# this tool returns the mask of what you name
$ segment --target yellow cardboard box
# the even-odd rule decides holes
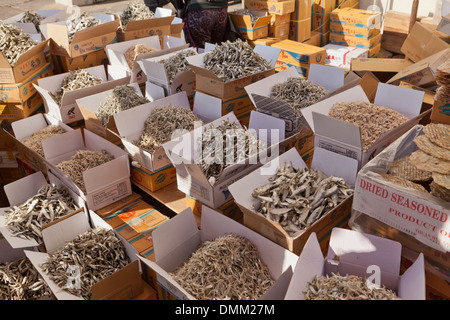
[[[270,14],[282,15],[294,12],[295,10],[295,0],[289,0],[280,2],[276,1],[254,0],[245,1],[245,8],[252,10],[266,10]]]
[[[330,32],[329,42],[333,44],[347,46],[369,49],[375,48],[377,45],[381,44],[381,39],[382,35],[380,34],[367,39],[350,35],[333,33],[334,32]]]
[[[271,16],[259,16],[255,22],[252,22],[252,19],[250,15],[241,14],[234,12],[230,12],[229,14],[236,28],[244,39],[255,40],[260,38],[265,37],[269,34],[269,24],[271,20]],[[257,15],[259,11],[253,11],[254,14]]]
[[[334,22],[333,21],[330,25],[330,31],[334,33],[347,35],[358,36],[356,37],[366,38],[366,39],[377,35],[380,33],[380,29],[376,27],[369,28],[361,27],[357,25],[344,23]]]
[[[302,65],[304,64],[297,65],[291,64],[278,60],[276,62],[276,67],[277,65],[276,71],[278,72],[282,71],[291,67],[294,67],[297,71],[300,76],[304,78],[307,78],[309,70],[309,65]]]
[[[309,19],[305,19],[307,20],[297,21],[291,20],[289,24],[289,39],[294,41],[303,42],[311,38],[311,20]]]
[[[369,28],[376,27],[380,23],[381,19],[381,12],[366,10],[359,9],[348,7],[343,8],[341,6],[340,8],[333,10],[330,15],[330,21],[336,23],[344,23],[348,24],[357,25],[363,28]]]
[[[288,39],[289,35],[290,28],[290,24],[288,21],[288,23],[277,25],[269,25],[268,28],[268,33],[269,37],[271,37],[281,39]]]
[[[176,181],[176,168],[172,165],[156,172],[152,172],[142,167],[136,167],[133,163],[130,167],[131,181],[136,183],[154,192]]]
[[[18,103],[14,104],[12,103],[4,104],[0,104],[0,120],[4,120],[13,121],[26,118],[44,106],[44,103],[39,93],[35,93],[34,95],[22,103]]]
[[[104,49],[99,49],[99,50],[83,55],[72,58],[67,56],[62,55],[52,54],[53,62],[58,73],[64,73],[75,70],[79,68],[82,69],[92,67],[99,65],[108,65],[108,58]]]
[[[241,211],[239,207],[234,201],[235,200],[231,200],[227,202],[214,210],[236,221],[237,221],[243,217],[242,211]],[[202,208],[203,204],[195,199],[195,198],[188,195],[186,195],[186,203],[188,207],[190,207],[195,215],[201,216],[202,212]]]
[[[431,120],[434,121],[442,123],[449,124],[450,126],[450,101],[437,101],[435,100],[433,105],[432,110],[430,117]]]
[[[325,64],[326,54],[326,49],[290,40],[284,40],[271,45],[275,47],[282,49],[279,55],[278,60],[284,62],[297,66],[308,65],[312,63],[321,64]]]
[[[255,40],[248,40],[248,43],[253,47],[257,44],[261,44],[263,45],[270,46],[274,43],[278,42],[285,39],[281,39],[270,37],[265,37]]]

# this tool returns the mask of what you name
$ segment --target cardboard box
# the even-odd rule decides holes
[[[271,14],[271,19],[269,25],[274,26],[285,24],[290,22],[291,18],[291,13],[286,13],[288,14],[281,15]]]
[[[257,39],[253,41],[251,40],[246,41],[253,47],[257,44],[259,44],[267,46],[271,46],[271,44],[281,41],[283,39],[279,39],[270,37],[266,37],[258,39]]]
[[[313,232],[320,234],[320,238],[330,232],[333,227],[349,218],[351,210],[352,196],[351,196],[323,216],[310,227],[294,237],[289,236],[287,232],[279,224],[272,221],[257,213],[255,208],[258,208],[259,200],[252,197],[252,193],[254,189],[269,183],[269,179],[275,175],[279,166],[282,166],[285,162],[291,163],[293,167],[300,169],[307,167],[296,149],[292,148],[263,166],[257,169],[238,181],[228,187],[235,201],[241,209],[244,215],[244,225],[297,255],[301,253],[304,246],[310,234]],[[312,163],[311,168],[315,170],[320,170],[328,176],[332,175],[342,177],[351,186],[347,179],[356,174],[356,166],[352,160],[340,155],[328,152],[324,153],[315,154]],[[328,243],[322,243],[323,249],[326,249]]]
[[[36,194],[39,190],[41,188],[47,185],[48,183],[44,175],[39,171],[32,174],[5,185],[4,188],[10,207],[0,208],[0,232],[3,236],[13,248],[19,248],[36,247],[42,243],[31,238],[27,239],[13,235],[6,225],[6,213],[11,207],[20,205]],[[84,201],[71,190],[67,189],[74,202],[76,208],[73,212],[81,212],[86,220],[89,215]],[[60,187],[65,187],[57,178],[52,175],[49,176],[50,183]],[[54,221],[64,218],[62,217]]]
[[[196,90],[200,91],[213,96],[224,99],[230,98],[245,93],[244,87],[249,84],[257,81],[275,73],[275,63],[280,52],[280,50],[271,46],[271,47],[257,44],[254,48],[254,52],[259,54],[272,64],[273,68],[268,70],[249,75],[238,79],[226,82],[219,78],[211,71],[205,68],[203,61],[207,52],[192,56],[186,58],[192,71],[194,71],[196,79]],[[212,50],[213,46],[209,48]]]
[[[82,69],[88,68],[100,65],[108,65],[108,58],[104,49],[105,48],[79,56],[73,58],[68,56],[62,55],[52,54],[52,61],[54,66],[58,73],[63,73],[75,70],[79,68]]]
[[[363,48],[359,48],[339,45],[332,44],[328,44],[322,48],[326,48],[326,55],[327,55],[325,63],[337,66],[342,66],[345,68],[350,68],[353,60],[361,58],[368,58],[368,50]]]
[[[364,166],[371,158],[377,154],[420,121],[424,117],[430,112],[428,111],[421,113],[422,104],[424,93],[419,91],[381,83],[379,83],[374,101],[374,105],[383,106],[396,111],[407,117],[410,120],[384,134],[376,141],[372,145],[366,152],[362,151],[360,128],[352,124],[347,123],[329,117],[328,112],[334,103],[346,101],[369,101],[360,85],[347,90],[323,100],[309,107],[302,109],[302,114],[315,134],[315,153],[318,148],[324,148],[345,155],[358,161],[360,168]]]
[[[228,13],[232,20],[236,28],[244,39],[255,40],[259,38],[265,37],[269,35],[269,26],[271,19],[272,19],[270,15],[266,15],[266,11],[250,11],[253,15],[258,17],[255,22],[252,22],[252,18],[249,14],[245,14],[241,10],[237,10]]]
[[[38,22],[37,27],[31,22],[25,23],[19,21],[25,16],[25,13],[23,12],[3,20],[3,22],[11,24],[17,26],[30,35],[33,40],[41,42],[45,38],[42,32],[44,31],[46,23],[49,21],[62,20],[66,20],[66,14],[63,10],[53,9],[49,9],[45,10],[34,10],[31,12],[39,15],[44,18]]]
[[[430,117],[431,120],[447,124],[450,124],[450,103],[445,101],[437,101],[435,100],[433,105],[432,110]]]
[[[381,58],[366,58],[363,57],[359,58],[354,58],[351,62],[351,70],[356,71],[361,71],[384,72],[393,72],[397,73],[410,66],[413,65],[413,62],[407,59],[399,59],[391,58],[387,59]]]
[[[313,31],[311,32],[311,36],[309,39],[302,41],[306,44],[318,47],[321,47],[322,45],[321,38],[321,34],[322,33]]]
[[[172,183],[176,182],[176,169],[172,165],[168,167],[156,172],[152,172],[139,165],[138,163],[132,163],[131,168],[131,181],[137,183],[153,192],[154,192]]]
[[[157,282],[177,299],[194,300],[196,299],[183,289],[169,274],[172,270],[186,260],[203,241],[210,240],[231,232],[235,233],[247,238],[256,246],[259,255],[269,269],[275,283],[261,298],[262,300],[269,299],[283,299],[287,283],[289,282],[290,276],[298,257],[267,239],[245,227],[239,223],[208,208],[202,208],[201,229],[199,230],[195,221],[193,213],[189,208],[179,214],[153,232],[153,238],[155,254],[155,262],[141,257],[142,261],[157,273]],[[183,250],[177,250],[177,255],[172,251],[183,246]],[[171,262],[166,262],[169,256],[173,258]]]
[[[416,86],[404,81],[401,81],[399,84],[400,87],[403,87],[412,89],[422,91],[425,93],[423,101],[423,108],[424,106],[428,109],[431,108],[434,104],[434,100],[435,92],[431,90],[428,90],[418,86]]]
[[[441,20],[440,21],[438,27],[437,25],[437,30],[442,32],[448,35],[450,35],[450,13],[445,16],[442,16]]]
[[[332,22],[330,25],[330,32],[332,33],[339,34],[347,36],[359,37],[360,38],[369,39],[376,36],[380,33],[380,26],[374,26],[369,28],[361,26],[357,24],[353,24],[336,22]]]
[[[306,300],[303,293],[307,287],[307,283],[315,277],[336,274],[345,275],[345,274],[358,276],[368,280],[373,285],[384,286],[388,289],[394,290],[397,296],[405,300],[425,300],[425,275],[423,254],[413,264],[404,274],[400,275],[400,264],[402,247],[400,243],[386,239],[341,228],[334,228],[331,235],[329,247],[325,258],[319,247],[318,235],[311,234],[300,256],[285,297],[286,300]]]
[[[434,35],[433,31],[426,27],[421,23],[415,23],[409,33],[408,36],[403,43],[401,50],[405,55],[406,57],[410,59],[414,62],[418,62],[439,52],[446,49],[450,48],[450,44],[446,43],[445,41]]]
[[[333,44],[350,46],[354,47],[367,49],[371,49],[378,45],[379,44],[381,44],[381,34],[379,34],[368,39],[361,38],[353,36],[334,33],[330,31],[330,35],[329,42]]]
[[[295,11],[295,6],[296,0],[278,1],[255,0],[245,1],[245,8],[249,10],[267,10],[268,14],[284,15]]]
[[[293,65],[300,66],[307,66],[311,64],[324,64],[326,57],[326,50],[322,48],[313,46],[306,44],[290,40],[284,40],[271,45],[273,47],[281,49],[281,51],[278,57],[279,61],[288,63]]]
[[[154,210],[143,214],[138,217],[134,217],[130,223],[124,223],[116,229],[119,234],[128,241],[142,234],[146,234],[153,231],[153,230],[169,220],[169,218],[158,211]]]
[[[369,50],[369,58],[373,58],[377,57],[379,52],[380,52],[381,48],[381,43],[379,43],[370,49]]]
[[[277,73],[287,69],[292,68],[294,68],[297,72],[299,76],[306,79],[308,75],[309,70],[309,66],[306,65],[300,66],[295,65],[283,62],[279,60],[277,60],[276,64],[277,68],[275,69]]]
[[[41,252],[25,251],[26,255],[43,278],[50,288],[58,300],[83,300],[83,298],[72,294],[63,290],[53,281],[49,277],[41,267],[41,264],[47,260],[50,254],[63,247],[66,241],[70,241],[77,236],[86,232],[92,229],[90,225],[89,220],[83,213],[75,213],[62,219],[44,229],[43,232],[44,242],[47,252]],[[137,253],[135,249],[122,238],[114,231],[116,235],[121,241],[124,247],[127,255],[131,261],[128,265],[124,267],[110,276],[94,284],[91,289],[92,293],[91,300],[125,300],[130,299],[137,295],[142,293],[142,282],[139,271],[139,264],[136,258]],[[89,212],[93,226],[108,229],[112,228],[101,220],[94,212]]]
[[[5,168],[18,168],[18,162],[16,161],[16,157],[18,153],[17,151],[0,151],[0,169]]]
[[[330,15],[330,22],[333,23],[348,24],[368,29],[376,27],[380,25],[382,15],[381,12],[353,8],[346,7],[334,9]]]
[[[295,40],[293,41],[303,42],[306,40],[311,38],[310,21],[310,20],[295,21],[291,20],[289,24],[289,40]]]
[[[131,195],[117,201],[100,209],[96,210],[95,212],[99,217],[104,218],[116,213],[141,200],[142,196],[137,193],[133,192],[132,193]]]
[[[326,32],[330,30],[330,16],[331,12],[335,9],[336,5],[335,0],[312,0],[311,30],[322,33]]]
[[[46,139],[42,143],[48,171],[54,174],[69,188],[77,193],[87,204],[89,210],[96,210],[108,205],[131,194],[130,173],[128,155],[124,150],[88,130],[84,130],[82,135],[80,128]],[[82,191],[69,177],[55,166],[61,162],[70,159],[78,150],[94,150],[92,151],[106,150],[109,154],[114,156],[114,159],[108,162],[82,172],[86,191]]]
[[[435,74],[436,70],[441,64],[450,59],[450,50],[449,48],[438,52],[422,60],[411,65],[406,67],[397,73],[397,74],[387,81],[387,83],[395,85],[402,81],[406,81],[414,85],[418,86],[422,86],[431,85],[435,83]]]
[[[233,199],[213,210],[230,218],[236,221],[238,221],[243,217],[243,213]],[[194,215],[201,216],[202,214],[202,208],[205,206],[201,202],[197,200],[192,196],[186,195],[186,201],[187,207],[191,208]]]
[[[29,117],[30,115],[34,114],[40,110],[44,105],[42,98],[37,92],[35,94],[22,103],[14,103],[0,104],[0,120],[3,120],[11,122]]]
[[[283,24],[274,26],[269,25],[269,31],[268,36],[271,37],[282,39],[288,39],[289,35],[290,27],[290,23],[285,23],[287,24]]]
[[[70,73],[70,72],[59,74],[44,78],[38,80],[38,85],[34,84],[33,85],[39,93],[44,101],[46,113],[50,114],[53,117],[65,123],[71,123],[79,120],[83,120],[83,116],[80,111],[76,102],[76,99],[91,95],[107,90],[112,89],[118,85],[129,83],[130,78],[128,77],[119,78],[115,79],[108,76],[103,65],[93,67],[84,69],[91,74],[102,79],[102,84],[75,90],[64,93],[61,102],[61,108],[56,102],[50,94],[55,92],[60,89],[63,81]]]

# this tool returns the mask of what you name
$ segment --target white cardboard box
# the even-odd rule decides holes
[[[41,187],[48,185],[43,173],[39,171],[4,186],[5,193],[11,206],[18,206],[36,194]],[[40,243],[33,239],[29,239],[13,236],[5,224],[6,221],[5,212],[11,208],[0,208],[0,231],[4,237],[13,248],[21,248],[38,246]],[[67,189],[74,201],[75,206],[82,209],[87,218],[87,211],[85,202],[76,194],[68,188]],[[62,182],[52,175],[49,174],[50,183],[60,186],[64,186]]]
[[[155,256],[155,262],[139,257],[147,265],[156,272],[158,283],[178,299],[189,300],[195,300],[195,298],[187,292],[171,277],[169,273],[186,261],[201,243],[229,233],[235,233],[246,238],[256,246],[262,262],[269,268],[271,276],[276,282],[259,300],[282,300],[284,296],[294,268],[297,261],[298,256],[277,245],[259,234],[250,230],[241,224],[203,205],[201,220],[201,230],[198,229],[192,210],[188,208],[156,229],[152,234]]]
[[[53,117],[65,123],[75,122],[84,119],[76,103],[76,99],[114,88],[117,85],[129,83],[130,79],[129,77],[114,79],[108,79],[104,65],[97,66],[84,69],[94,76],[99,77],[103,80],[101,84],[85,88],[75,90],[67,92],[63,95],[61,109],[50,94],[50,92],[54,93],[61,88],[61,85],[65,77],[71,73],[69,72],[60,74],[40,79],[38,79],[38,85],[33,84],[41,96],[43,98],[46,112]]]
[[[425,275],[423,254],[400,276],[401,250],[401,244],[391,240],[340,228],[334,228],[332,231],[328,251],[325,259],[319,247],[316,234],[311,234],[299,258],[284,300],[305,300],[303,292],[307,289],[307,283],[312,280],[315,276],[330,275],[334,273],[354,275],[368,279],[373,284],[377,284],[396,291],[398,297],[407,300],[425,300]]]
[[[67,186],[82,198],[87,204],[88,209],[94,211],[130,195],[131,191],[130,172],[128,154],[124,150],[103,138],[93,133],[88,130],[84,130],[84,141],[81,129],[77,129],[47,139],[42,143],[48,170],[56,176]],[[83,178],[85,185],[86,193],[81,190],[69,177],[55,166],[63,161],[68,160],[80,150],[94,150],[92,151],[106,150],[109,154],[114,156],[113,160],[83,172]]]
[[[68,240],[70,241],[79,235],[84,233],[92,229],[90,223],[92,223],[93,228],[100,227],[111,230],[111,226],[98,217],[93,211],[89,212],[90,219],[85,215],[81,213],[75,213],[51,225],[43,230],[43,234],[44,242],[47,252],[39,252],[25,251],[26,255],[43,278],[50,288],[58,300],[82,300],[84,299],[63,290],[52,280],[49,277],[40,266],[48,259],[49,255],[62,248]],[[137,251],[122,237],[114,230],[115,235],[120,239],[125,248],[126,253],[132,262],[137,260]],[[120,290],[124,290],[128,283],[121,283],[119,282],[115,288],[110,288],[109,291]],[[100,286],[107,278],[93,285]],[[125,267],[115,273],[116,274],[123,271]]]
[[[370,102],[360,85],[354,87],[332,96],[306,108],[302,109],[302,113],[315,135],[314,147],[316,151],[319,148],[325,149],[342,154],[359,161],[359,169],[378,153],[417,123],[431,110],[420,113],[424,95],[421,91],[380,83],[379,82],[374,103],[375,105],[387,107],[400,113],[410,119],[409,121],[384,134],[365,152],[363,152],[360,129],[358,126],[332,118],[328,116],[329,111],[334,104],[339,102],[354,101]]]
[[[326,57],[325,64],[329,64],[335,66],[343,67],[350,70],[352,58],[368,58],[368,51],[367,49],[345,46],[338,45],[332,44],[328,44],[322,47],[326,49]]]

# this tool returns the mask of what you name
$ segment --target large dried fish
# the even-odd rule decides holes
[[[95,26],[100,24],[100,21],[95,18],[96,17],[90,16],[85,12],[82,13],[82,14],[66,22],[66,27],[67,25],[69,43],[71,43],[73,39],[76,32],[83,30],[87,28]]]
[[[257,300],[272,286],[274,282],[267,267],[261,260],[259,256],[257,247],[252,244],[249,240],[242,236],[231,233],[218,237],[213,240],[203,242],[192,254],[190,258],[174,271],[170,273],[174,279],[190,294],[199,300]]]
[[[0,21],[0,52],[5,56],[9,63],[11,67],[15,67],[20,56],[38,44],[32,40],[29,34],[25,33],[19,28],[13,25]]]
[[[128,5],[122,13],[120,17],[122,25],[123,30],[127,30],[126,29],[127,26],[130,21],[141,20],[151,19],[155,17],[155,14],[142,2],[138,1],[134,1],[128,4]]]
[[[169,84],[171,84],[177,75],[179,73],[190,70],[189,64],[187,62],[186,57],[191,56],[196,54],[195,50],[188,49],[177,53],[172,56],[158,61],[158,63],[163,64],[167,75],[168,76]]]
[[[294,237],[303,232],[318,220],[346,199],[353,194],[353,190],[342,178],[333,176],[327,176],[323,172],[306,168],[300,169],[296,169],[291,164],[286,163],[279,167],[276,174],[269,179],[269,183],[255,189],[251,196],[260,200],[260,204],[256,209],[258,213],[265,217],[269,220],[280,224],[283,228],[290,236]]]

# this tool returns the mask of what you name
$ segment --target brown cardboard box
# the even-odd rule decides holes
[[[311,36],[312,37],[302,42],[306,44],[315,46],[320,47],[322,46],[322,36],[320,32],[311,31]]]
[[[257,20],[253,23],[250,15],[245,15],[241,13],[240,14],[238,10],[233,12],[229,12],[229,16],[230,16],[236,28],[244,39],[255,40],[269,35],[269,24],[272,18],[270,15],[267,16],[265,11],[250,11],[253,15],[258,16]]]
[[[140,201],[141,197],[140,195],[134,192],[129,196],[124,198],[104,207],[95,211],[97,215],[98,215],[103,218],[109,216],[118,212],[139,201]]]
[[[270,14],[282,15],[294,12],[295,10],[295,0],[277,1],[255,0],[245,1],[245,8],[251,10],[266,10]]]
[[[4,120],[13,121],[26,118],[31,115],[45,105],[39,93],[35,93],[32,97],[22,103],[16,103],[0,104],[0,120]]]
[[[128,22],[125,31],[122,28],[117,31],[117,35],[119,42],[148,37],[151,36],[158,35],[163,42],[164,35],[171,35],[173,30],[174,32],[179,30],[172,29],[171,24],[175,16],[170,16],[168,17],[164,17],[142,20],[136,20]]]
[[[381,39],[382,35],[379,34],[368,39],[366,39],[354,36],[334,33],[335,32],[330,32],[329,42],[334,44],[362,48],[370,50],[380,44],[381,44]]]
[[[131,164],[130,169],[131,181],[136,183],[154,192],[176,181],[176,169],[171,164],[168,168],[164,168],[156,172],[152,172],[148,170],[141,166],[136,166],[133,164]]]
[[[312,30],[316,32],[324,33],[330,31],[330,14],[336,7],[336,0],[313,0],[312,7]]]
[[[291,21],[289,25],[289,39],[292,40],[300,42],[304,42],[306,40],[311,38],[311,30],[310,26],[311,22],[310,19],[306,19],[301,21],[297,21],[291,20]]]
[[[408,59],[394,59],[372,58],[357,58],[352,60],[351,65],[351,71],[361,71],[384,72],[393,72],[397,73],[414,63]]]
[[[448,101],[437,101],[435,100],[433,105],[432,110],[430,117],[431,120],[434,121],[442,123],[449,124],[450,126],[450,102]]]
[[[108,59],[106,53],[103,48],[98,50],[84,55],[74,57],[74,58],[62,55],[52,54],[52,60],[55,67],[58,73],[63,73],[75,70],[79,68],[82,69],[92,67],[99,65],[108,65]]]
[[[324,64],[326,57],[326,50],[322,48],[313,46],[306,44],[290,40],[284,40],[271,45],[271,46],[276,47],[282,49],[278,58],[278,60],[287,63],[298,66],[308,66],[312,63],[320,64]]]
[[[230,200],[224,204],[213,210],[214,210],[236,221],[240,220],[243,216],[242,212],[239,207],[234,201],[235,200]],[[194,214],[201,217],[202,212],[202,208],[203,204],[195,199],[196,198],[186,195],[186,199],[187,207],[191,208]]]
[[[278,42],[284,39],[280,39],[269,37],[265,37],[253,41],[249,40],[248,41],[249,44],[253,47],[257,44],[263,44],[261,45],[271,46],[271,44]]]
[[[273,25],[269,25],[268,30],[268,36],[270,37],[277,38],[281,40],[284,39],[288,39],[290,30],[290,24],[288,21],[288,23],[272,26]]]

